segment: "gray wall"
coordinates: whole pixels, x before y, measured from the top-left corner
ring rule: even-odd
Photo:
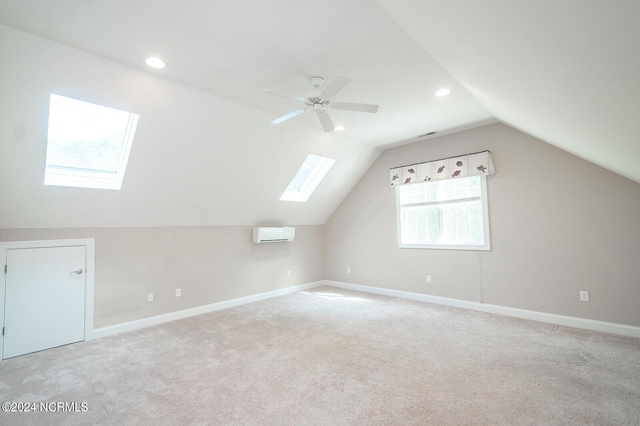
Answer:
[[[292,243],[251,244],[251,227],[232,227],[107,228],[71,229],[0,229],[0,241],[17,241],[86,238],[95,238],[95,328],[102,327],[292,286],[317,281],[323,279],[323,226],[297,226],[295,239]],[[154,303],[147,303],[147,293],[154,293]],[[175,288],[182,288],[182,297],[175,298]],[[286,275],[291,269],[292,277]]]
[[[16,229],[0,229],[0,241],[90,238],[96,239],[95,327],[101,327],[324,279],[375,286],[538,311],[640,326],[640,257],[637,245],[640,240],[640,185],[501,124],[497,124],[386,150],[323,226],[297,226],[294,243],[252,245],[249,226],[140,228]],[[487,178],[492,248],[491,252],[397,249],[395,192],[388,187],[388,168],[483,150],[491,150],[498,173]],[[590,291],[591,302],[579,302],[579,290]],[[153,292],[156,302],[146,303],[146,293]],[[182,297],[175,299],[174,290],[182,287]],[[425,274],[433,275],[432,284],[425,283]]]
[[[325,279],[374,286],[537,311],[640,326],[640,185],[502,124],[488,126],[386,150],[325,224]],[[395,191],[388,185],[388,168],[485,150],[492,151],[497,173],[487,179],[492,250],[488,252],[405,249],[397,249]],[[588,303],[579,301],[579,290],[589,290],[591,299]],[[432,275],[432,284],[425,283],[426,274]],[[346,266],[351,267],[351,274],[346,273]]]

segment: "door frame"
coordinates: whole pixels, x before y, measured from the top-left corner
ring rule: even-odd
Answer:
[[[4,327],[5,315],[6,275],[3,268],[7,261],[7,250],[14,249],[47,248],[77,246],[84,246],[86,258],[85,292],[85,312],[84,341],[92,340],[94,329],[94,314],[95,244],[95,239],[91,238],[83,239],[48,240],[28,241],[0,242],[0,272],[2,277],[0,280],[0,328]],[[3,353],[4,341],[4,336],[0,335],[0,353]]]

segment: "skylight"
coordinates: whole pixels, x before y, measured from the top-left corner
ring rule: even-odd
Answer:
[[[49,185],[120,190],[138,120],[138,115],[53,94],[50,98],[49,120],[46,163],[44,184]]]
[[[309,154],[280,198],[283,201],[289,201],[306,202],[332,166],[336,160]]]

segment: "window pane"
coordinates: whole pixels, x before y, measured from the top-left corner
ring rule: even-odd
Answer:
[[[431,208],[427,210],[427,236],[426,240],[430,242],[435,242],[439,240],[440,231],[439,212],[439,208]]]
[[[117,173],[126,139],[130,113],[55,95],[51,95],[50,107],[46,165],[59,167]]]
[[[309,154],[290,182],[280,198],[281,201],[289,201],[306,202],[311,195],[323,179],[335,162],[334,159]]]
[[[477,249],[489,249],[488,238],[484,227],[489,225],[483,216],[486,200],[484,193],[485,183],[484,175],[468,178],[460,178],[441,181],[419,183],[402,186],[396,189],[398,206],[400,214],[398,215],[399,243],[403,248],[406,244],[417,247],[434,248],[458,248],[473,247]]]
[[[469,232],[468,225],[465,223],[460,223],[462,224],[457,224],[456,229],[456,237],[455,242],[459,242],[464,243],[469,241],[468,234],[469,236]]]
[[[443,215],[443,219],[445,224],[454,224],[455,222],[455,208],[449,205],[445,205],[442,207]]]
[[[483,228],[482,223],[474,223],[469,225],[469,235],[470,241],[477,242],[479,243],[483,241]]]
[[[480,203],[476,205],[469,206],[468,211],[468,217],[469,223],[473,223],[475,224],[482,223],[482,211]]]
[[[49,118],[47,140],[47,152],[45,164],[45,185],[49,185],[120,190],[139,116],[135,114],[52,94],[50,98]]]
[[[456,219],[455,219],[457,224],[466,224],[467,222],[467,208],[466,206],[462,206],[460,207],[456,207],[455,211]]]
[[[455,241],[456,235],[456,227],[454,223],[449,223],[444,225],[443,236],[443,240],[449,242]]]
[[[315,155],[309,155],[297,172],[293,179],[289,184],[286,189],[289,191],[295,191],[299,192],[311,174],[314,169],[320,164],[323,158]]]

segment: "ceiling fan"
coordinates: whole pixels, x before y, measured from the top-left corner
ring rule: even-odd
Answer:
[[[328,108],[361,112],[376,113],[379,107],[378,105],[370,104],[343,102],[335,102],[330,100],[352,81],[340,76],[336,78],[322,90],[320,90],[325,80],[321,77],[315,76],[310,78],[310,82],[315,90],[309,93],[304,97],[292,95],[269,89],[262,92],[272,95],[297,101],[305,104],[304,108],[296,110],[270,122],[275,125],[283,122],[307,111],[311,110],[315,112],[325,132],[329,132],[336,129],[327,112]]]

